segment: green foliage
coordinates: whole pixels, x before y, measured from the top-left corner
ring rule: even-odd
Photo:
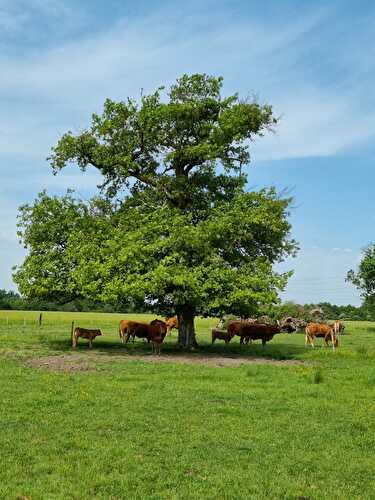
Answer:
[[[365,300],[367,300],[367,305],[371,307],[373,301],[375,301],[375,245],[371,245],[364,250],[361,262],[360,263],[357,272],[350,270],[347,275],[347,279],[353,283],[361,292]]]
[[[280,200],[272,190],[256,193],[239,193],[230,203],[220,202],[206,219],[192,224],[192,215],[166,206],[152,211],[125,203],[112,215],[107,208],[99,211],[95,200],[86,205],[73,200],[69,194],[62,198],[49,198],[43,192],[32,207],[23,207],[21,225],[24,244],[32,250],[14,277],[21,291],[25,296],[58,297],[65,300],[83,296],[95,300],[114,303],[129,297],[136,304],[147,304],[157,312],[169,312],[190,304],[196,314],[217,315],[227,312],[246,315],[254,314],[261,304],[277,302],[277,291],[284,288],[288,275],[275,273],[272,269],[272,262],[281,259],[293,249],[293,243],[285,239],[290,227],[285,217],[288,200]],[[48,238],[43,237],[57,216],[51,206],[60,209],[58,220],[66,218],[70,221],[50,232]]]
[[[0,310],[10,310],[15,308],[15,306],[21,298],[20,297],[17,293],[11,291],[7,291],[3,289],[0,289]]]
[[[80,134],[66,133],[53,149],[50,160],[55,173],[73,162],[83,170],[90,166],[97,168],[104,177],[103,192],[108,196],[85,203],[74,199],[71,193],[61,198],[51,197],[42,192],[33,205],[22,207],[19,221],[20,235],[29,253],[24,263],[15,273],[15,280],[23,294],[28,297],[60,298],[62,302],[84,298],[107,303],[125,302],[140,307],[144,304],[159,313],[181,313],[181,324],[192,320],[195,314],[220,315],[226,312],[244,315],[254,314],[262,305],[278,303],[278,292],[284,289],[290,273],[279,274],[273,271],[273,264],[294,253],[297,244],[289,237],[288,207],[291,199],[279,197],[273,189],[250,193],[245,192],[246,177],[241,167],[249,161],[249,143],[276,123],[271,106],[242,100],[236,95],[221,97],[222,79],[197,74],[180,78],[164,96],[162,88],[141,98],[139,103],[130,99],[125,102],[106,101],[102,115],[93,115],[91,126]]]
[[[343,320],[366,321],[364,320],[375,321],[375,309],[372,303],[365,301],[362,305],[358,307],[351,305],[340,306],[326,302],[321,302],[316,304],[312,303],[302,305],[289,301],[284,303],[266,307],[263,309],[263,313],[268,315],[274,319],[280,319],[289,316],[310,321],[314,320],[310,313],[313,309],[321,309],[323,312],[323,318],[326,320],[342,319]]]
[[[174,84],[163,101],[162,94],[163,88],[148,96],[142,96],[140,103],[130,99],[124,102],[113,102],[107,98],[102,115],[93,114],[91,128],[78,135],[69,132],[64,135],[53,150],[50,159],[55,173],[73,161],[84,171],[90,165],[96,167],[104,176],[104,186],[112,196],[122,188],[131,188],[133,193],[146,192],[154,202],[167,201],[170,205],[196,212],[209,208],[211,203],[218,199],[228,199],[238,187],[243,186],[245,179],[240,176],[232,177],[214,172],[218,165],[223,166],[225,172],[239,172],[242,165],[249,162],[248,141],[276,124],[271,106],[240,100],[236,94],[225,98],[221,97],[222,79],[198,74],[190,76],[185,75]]]

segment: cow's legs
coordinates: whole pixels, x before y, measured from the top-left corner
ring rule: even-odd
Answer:
[[[89,339],[89,348],[92,348],[92,339]]]
[[[309,344],[314,348],[313,338],[311,336],[307,334],[305,338],[305,345],[307,346]]]
[[[77,346],[77,337],[75,336],[73,336],[73,339],[72,346],[74,350]]]
[[[264,347],[266,344],[266,340],[264,339],[262,339],[262,346]]]
[[[126,331],[126,334],[125,343],[128,343],[130,336],[130,332],[128,331]]]
[[[305,338],[305,347],[306,345],[306,348],[309,343],[314,349],[314,344],[312,338],[309,334],[306,333]]]

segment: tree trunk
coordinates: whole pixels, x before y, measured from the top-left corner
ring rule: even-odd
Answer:
[[[189,349],[190,348],[197,347],[194,324],[194,313],[193,309],[185,308],[177,313],[179,325],[178,343],[181,348]]]

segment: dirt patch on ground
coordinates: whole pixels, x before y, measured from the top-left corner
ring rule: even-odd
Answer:
[[[217,367],[238,366],[252,364],[269,364],[282,366],[291,365],[299,365],[306,364],[305,362],[291,359],[287,360],[279,360],[259,357],[207,355],[196,353],[167,354],[158,356],[150,355],[110,355],[98,352],[88,352],[85,354],[77,354],[77,353],[30,358],[25,361],[26,366],[54,371],[71,372],[82,372],[95,370],[95,362],[120,362],[139,361],[153,363],[163,363],[196,364]]]
[[[34,368],[38,368],[47,370],[51,371],[64,372],[82,372],[95,370],[93,366],[88,360],[86,356],[71,354],[73,355],[62,355],[44,356],[40,357],[30,358],[25,361],[26,366]]]

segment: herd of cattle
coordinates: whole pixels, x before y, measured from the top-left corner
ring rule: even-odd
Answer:
[[[263,346],[277,334],[284,332],[292,333],[301,328],[293,318],[287,318],[274,324],[272,324],[260,319],[241,319],[230,321],[225,329],[221,323],[211,330],[212,344],[217,340],[223,340],[227,344],[236,336],[240,337],[240,344],[247,344],[256,340],[261,340]],[[122,343],[127,343],[131,338],[134,343],[135,337],[143,339],[152,344],[152,353],[160,354],[162,344],[167,334],[171,335],[171,330],[179,328],[177,316],[163,320],[155,319],[148,324],[131,320],[122,320],[119,325],[119,335]],[[339,336],[344,332],[345,326],[341,321],[337,320],[332,323],[308,323],[304,324],[305,336],[305,345],[309,344],[314,347],[315,338],[323,338],[325,347],[331,342],[333,350],[338,346]],[[101,330],[91,330],[78,327],[72,331],[72,347],[76,348],[79,337],[88,339],[90,349],[94,339],[102,334]]]

